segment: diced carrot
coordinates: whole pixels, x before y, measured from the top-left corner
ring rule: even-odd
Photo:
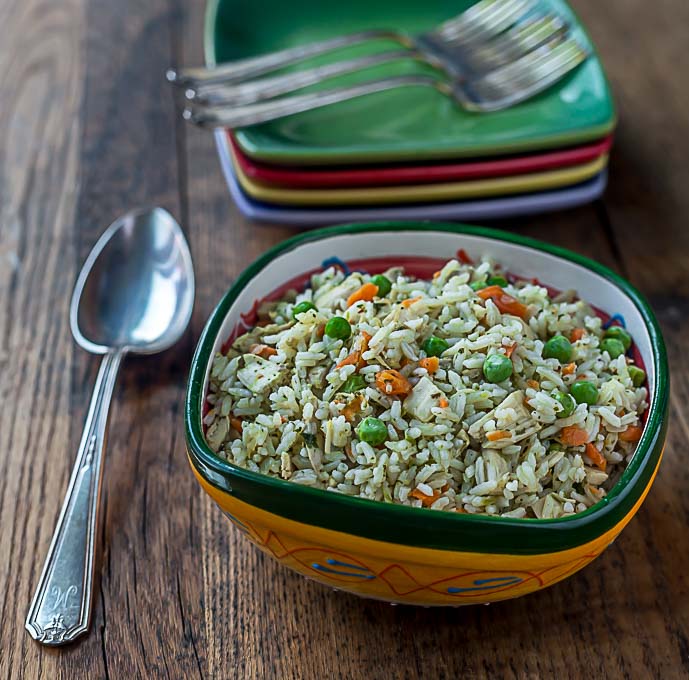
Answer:
[[[496,430],[490,432],[486,434],[487,439],[492,442],[511,437],[511,432],[504,430]]]
[[[506,347],[505,355],[509,358],[511,358],[512,354],[513,354],[517,347],[517,343],[513,343]]]
[[[498,285],[493,285],[477,291],[477,295],[484,300],[491,299],[498,308],[500,312],[512,315],[525,319],[528,312],[527,306],[517,300],[512,296],[508,294]]]
[[[316,336],[320,339],[324,337],[325,331],[325,324],[320,324],[317,329],[316,332]]]
[[[585,329],[581,328],[574,328],[570,334],[570,340],[571,342],[575,342],[581,339],[586,333]]]
[[[419,366],[425,369],[430,373],[435,373],[438,369],[439,365],[439,361],[438,357],[432,356],[434,357],[427,357],[419,360]]]
[[[418,489],[414,489],[409,495],[421,501],[424,507],[428,507],[434,503],[440,496],[440,491],[434,489],[433,495],[429,496],[424,493]]]
[[[586,430],[576,426],[572,425],[562,428],[560,435],[560,439],[561,443],[567,446],[580,446],[586,443],[588,439],[588,434]]]
[[[433,279],[437,279],[440,276],[441,272],[439,269],[438,271],[434,272],[432,276]]]
[[[449,490],[451,484],[447,483],[441,487],[441,492],[443,493]]]
[[[565,365],[562,369],[562,374],[565,375],[569,375],[573,374],[576,370],[576,365],[575,361]]]
[[[250,353],[260,356],[265,359],[266,359],[277,354],[277,350],[264,344],[252,344],[249,349]]]
[[[441,397],[439,400],[438,404],[440,408],[446,408],[450,405],[448,401],[445,397]]]
[[[400,373],[393,369],[378,372],[375,377],[375,383],[377,388],[382,394],[390,396],[406,396],[412,389],[411,385],[407,379]]]
[[[338,369],[348,365],[356,365],[358,370],[362,368],[366,365],[366,361],[362,359],[363,352],[367,351],[369,342],[372,336],[366,332],[362,330],[360,342],[358,340],[359,348],[353,350],[351,353],[336,365],[337,370]]]
[[[468,265],[473,265],[474,261],[466,252],[463,248],[457,251],[457,257],[461,263]]]
[[[243,431],[242,421],[240,418],[236,417],[232,417],[231,416],[230,421],[231,428],[238,432],[240,435]]]
[[[603,471],[606,471],[607,462],[605,458],[593,443],[587,443],[585,448],[585,452],[587,456],[596,467]]]
[[[357,302],[362,301],[369,301],[374,298],[378,291],[378,286],[370,282],[366,283],[348,297],[347,302],[347,307],[351,306]]]
[[[401,304],[402,304],[403,307],[408,308],[416,302],[422,299],[422,296],[418,296],[416,297],[403,300]]]
[[[342,414],[346,420],[351,423],[356,415],[356,414],[360,412],[363,401],[362,395],[358,395],[343,409]]]
[[[454,510],[456,513],[467,514],[465,510],[461,507],[457,506]]]
[[[526,381],[527,386],[533,389],[538,389],[540,388],[540,384],[537,380],[530,379]]]
[[[337,364],[336,367],[338,369],[348,365],[358,365],[361,360],[361,353],[359,350],[355,350],[352,352]]]
[[[626,430],[620,433],[618,437],[621,441],[634,443],[639,441],[642,435],[643,431],[641,427],[637,426],[629,426]]]

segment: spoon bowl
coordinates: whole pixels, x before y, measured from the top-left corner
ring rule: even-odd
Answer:
[[[194,276],[191,256],[181,228],[168,212],[160,208],[130,212],[113,223],[100,238],[89,255],[77,280],[70,307],[70,325],[77,343],[86,350],[103,356],[69,485],[47,557],[25,624],[30,635],[40,643],[55,646],[70,643],[88,630],[90,621],[103,455],[109,407],[120,362],[127,353],[151,354],[169,348],[182,335],[191,317],[194,297]]]
[[[102,354],[113,349],[145,354],[155,353],[168,348],[177,341],[187,326],[192,312],[194,293],[194,281],[191,257],[180,227],[168,212],[160,208],[131,212],[114,222],[99,239],[86,261],[75,286],[70,309],[70,322],[73,335],[80,346],[93,353]]]

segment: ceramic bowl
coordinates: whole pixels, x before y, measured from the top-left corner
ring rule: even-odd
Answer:
[[[297,572],[333,587],[365,596],[396,602],[425,605],[457,605],[488,602],[520,596],[547,587],[585,567],[610,544],[635,514],[650,488],[660,463],[665,436],[669,388],[666,354],[658,325],[647,303],[631,285],[600,264],[560,248],[496,230],[448,224],[391,222],[341,226],[304,233],[272,248],[249,267],[223,297],[205,327],[193,359],[185,406],[185,426],[189,459],[196,478],[233,524],[264,552]],[[607,314],[619,314],[624,319],[647,371],[650,396],[644,431],[633,459],[605,499],[581,514],[553,520],[513,519],[450,513],[377,502],[308,488],[238,468],[214,454],[205,442],[201,423],[211,359],[236,329],[253,324],[257,303],[296,277],[313,272],[334,256],[373,272],[385,269],[393,261],[401,261],[419,270],[429,270],[461,249],[473,256],[490,255],[506,265],[513,274],[541,281],[557,289],[576,288],[581,296]]]

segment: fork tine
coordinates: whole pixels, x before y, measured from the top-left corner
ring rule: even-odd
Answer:
[[[464,13],[442,24],[435,34],[444,39],[470,41],[480,40],[499,33],[508,28],[535,6],[534,0],[482,0],[488,4],[478,3]],[[467,17],[467,15],[481,5],[481,10]]]
[[[463,88],[471,100],[470,104],[475,110],[492,111],[503,109],[525,100],[546,89],[580,64],[589,56],[588,50],[577,42],[573,37],[553,45],[547,45],[512,63],[495,71],[472,83],[464,84]]]

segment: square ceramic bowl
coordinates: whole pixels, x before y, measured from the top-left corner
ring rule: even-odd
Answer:
[[[450,224],[391,222],[340,226],[306,233],[285,241],[264,254],[245,271],[223,297],[205,327],[192,362],[185,407],[186,438],[191,468],[202,486],[239,530],[263,551],[297,572],[333,587],[384,600],[425,605],[453,605],[481,603],[520,596],[548,586],[576,572],[597,557],[630,521],[650,489],[661,459],[665,437],[669,388],[666,354],[658,325],[647,303],[631,285],[600,264],[560,248],[501,231]],[[287,281],[305,280],[333,256],[374,273],[400,261],[419,272],[432,271],[462,248],[471,256],[490,255],[505,265],[513,275],[537,279],[556,289],[576,288],[581,296],[607,315],[619,314],[635,339],[635,346],[648,374],[649,404],[643,433],[636,452],[619,480],[602,501],[581,514],[552,520],[517,519],[450,513],[377,502],[306,487],[239,468],[216,455],[204,441],[202,418],[212,357],[237,330],[253,325],[258,303],[282,288]]]

